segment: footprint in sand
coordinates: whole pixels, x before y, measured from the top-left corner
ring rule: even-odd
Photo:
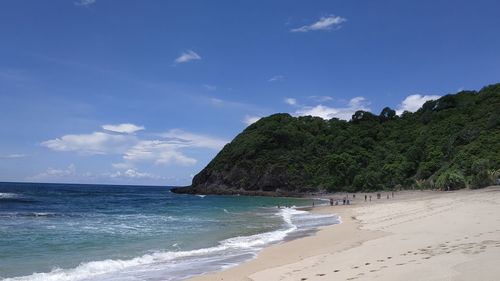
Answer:
[[[399,263],[395,265],[400,266],[405,265],[405,263],[404,263]]]
[[[316,274],[316,276],[325,276],[327,274],[319,273],[321,274]]]
[[[337,269],[332,272],[337,272],[341,271]]]
[[[301,278],[301,281],[303,281],[307,280],[307,278]]]
[[[365,263],[366,266],[371,264],[369,263]]]
[[[387,257],[387,259],[392,259],[392,257]]]

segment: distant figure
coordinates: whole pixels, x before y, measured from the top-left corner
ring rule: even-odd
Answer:
[[[392,192],[392,198],[394,198],[394,192]]]
[[[365,203],[367,200],[367,195],[365,193],[364,199],[365,197]]]
[[[330,198],[330,205],[333,206],[333,198]]]
[[[335,203],[335,205],[338,205],[338,200],[336,200]]]
[[[346,203],[346,198],[344,198],[343,201],[343,205],[347,204]]]
[[[369,196],[369,200],[371,203],[372,199],[372,195]]]
[[[377,199],[380,199],[381,198],[381,194],[379,193],[377,193]]]
[[[350,200],[348,198],[346,201],[347,206],[348,205],[350,205]]]
[[[353,194],[353,198],[354,200],[356,195],[354,194]]]
[[[312,207],[316,206],[315,205],[314,199],[312,202]]]
[[[278,210],[279,209],[281,208],[279,203],[277,206]]]
[[[389,194],[387,194],[387,199],[389,199]]]

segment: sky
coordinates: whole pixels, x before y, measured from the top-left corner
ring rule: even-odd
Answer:
[[[377,114],[386,106],[402,111],[415,111],[427,100],[463,90],[477,90],[486,85],[500,82],[500,1],[429,0],[409,1],[391,0],[267,1],[217,0],[212,1],[172,0],[2,0],[0,6],[0,181],[55,182],[155,185],[188,185],[196,174],[229,142],[249,124],[273,113],[286,112],[294,116],[311,115],[329,119],[334,117],[348,120],[356,110],[367,110]]]

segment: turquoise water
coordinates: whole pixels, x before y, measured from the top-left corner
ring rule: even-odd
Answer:
[[[276,205],[311,205],[311,200],[238,196],[198,196],[173,194],[165,187],[121,186],[0,183],[0,279],[7,280],[181,280],[194,275],[223,269],[253,258],[262,247],[310,230],[322,225],[338,223],[338,218],[334,216],[318,216],[291,208],[277,209]]]

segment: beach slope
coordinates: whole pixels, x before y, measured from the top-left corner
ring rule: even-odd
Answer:
[[[196,281],[217,280],[250,280],[259,281],[282,280],[402,280],[498,280],[500,273],[500,186],[477,190],[464,190],[452,192],[404,192],[396,193],[394,198],[375,199],[371,202],[364,202],[363,194],[358,195],[352,206],[315,207],[314,212],[331,212],[340,214],[344,223],[322,229],[316,235],[272,246],[263,250],[256,259],[221,272],[209,274],[191,279]]]

